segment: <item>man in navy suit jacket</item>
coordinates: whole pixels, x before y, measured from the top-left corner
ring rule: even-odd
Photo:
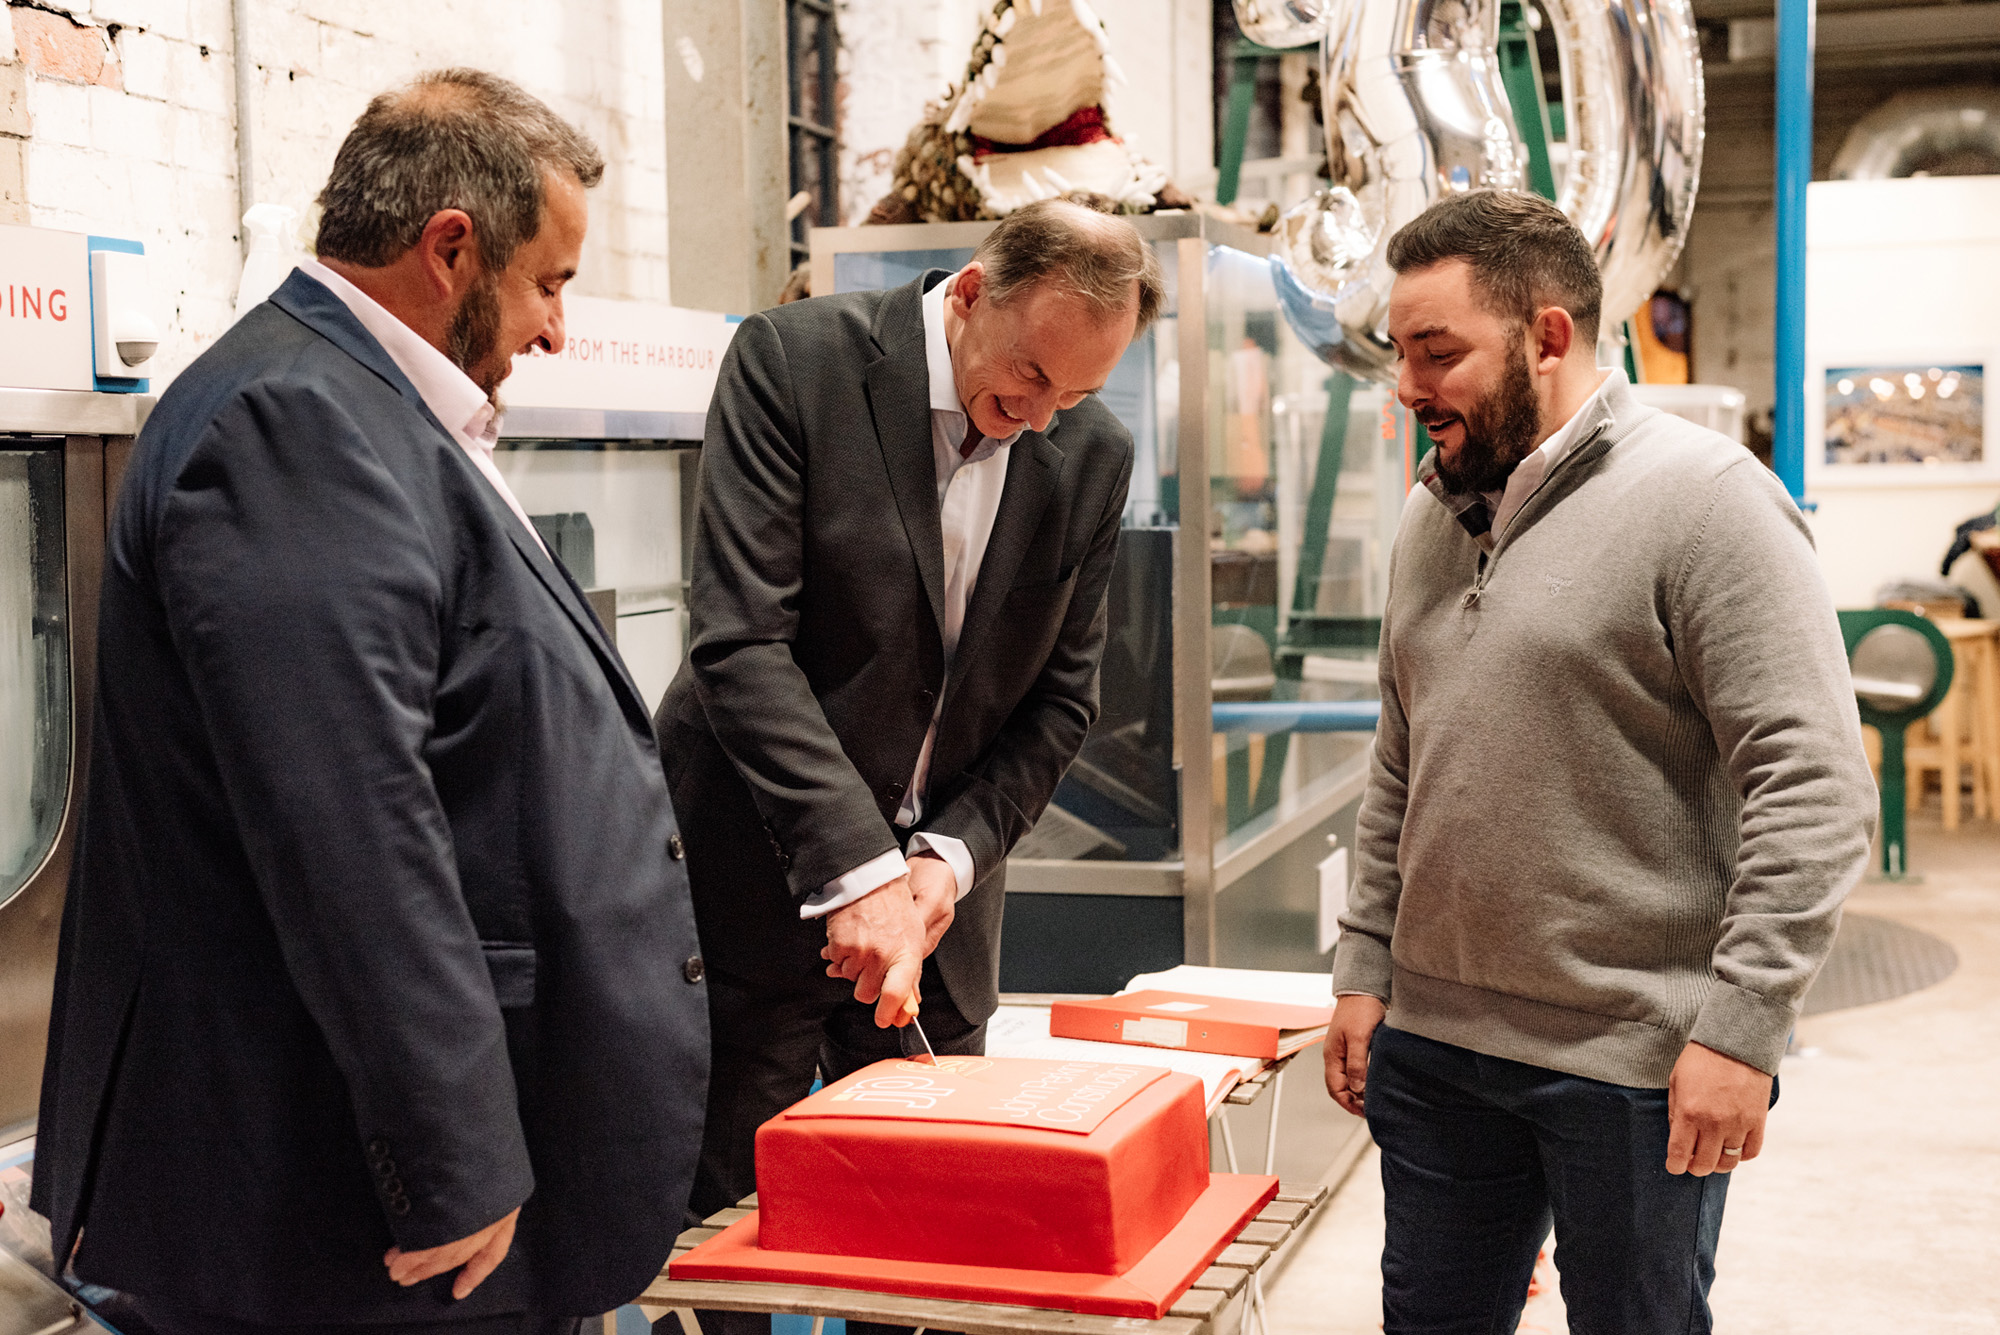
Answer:
[[[560,1331],[632,1298],[660,1269],[681,1221],[700,1135],[707,1068],[706,996],[677,829],[642,699],[574,583],[543,548],[492,462],[496,390],[517,350],[562,346],[561,288],[574,271],[601,159],[588,141],[511,83],[450,70],[374,100],[343,145],[325,192],[318,254],[175,381],[142,435],[113,520],[102,602],[99,700],[81,844],[67,904],[40,1121],[34,1197],[79,1278],[129,1294],[146,1324],[166,1334],[355,1328],[481,1335]]]

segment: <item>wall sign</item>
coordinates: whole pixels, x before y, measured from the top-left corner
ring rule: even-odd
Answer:
[[[93,357],[87,238],[82,234],[0,224],[0,387],[86,391],[94,389]]]
[[[638,435],[698,441],[724,354],[741,318],[656,304],[581,297],[564,298],[567,343],[561,353],[550,355],[538,351],[518,356],[500,394],[507,408],[505,431],[509,437],[533,436],[630,438]]]

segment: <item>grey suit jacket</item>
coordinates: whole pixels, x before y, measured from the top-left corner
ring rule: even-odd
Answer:
[[[1105,638],[1105,594],[1132,465],[1131,436],[1094,396],[1058,416],[1045,434],[1027,430],[1011,448],[1004,493],[947,682],[941,636],[944,576],[920,296],[945,274],[937,270],[900,289],[822,297],[747,318],[724,361],[706,431],[691,583],[692,651],[656,715],[675,803],[689,838],[689,872],[709,967],[743,983],[808,985],[822,974],[823,925],[798,920],[798,899],[908,838],[892,826],[941,690],[945,694],[922,829],[960,837],[971,851],[978,879],[936,955],[954,1004],[971,1021],[995,1007],[1005,856],[1041,814],[1097,714],[1097,673]]]

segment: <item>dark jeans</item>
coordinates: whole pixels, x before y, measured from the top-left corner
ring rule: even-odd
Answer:
[[[1708,1300],[1729,1175],[1670,1175],[1664,1169],[1669,1131],[1666,1090],[1623,1087],[1478,1053],[1382,1026],[1372,1042],[1365,1102],[1368,1125],[1380,1151],[1387,1217],[1383,1295],[1385,1335],[1505,1335],[1516,1330],[1540,1246],[1554,1224],[1557,1264],[1571,1335],[1690,1335],[1711,1331]]]
[[[539,1318],[521,1314],[480,1317],[457,1321],[444,1320],[415,1323],[272,1325],[242,1322],[198,1312],[170,1303],[121,1294],[119,1311],[103,1313],[127,1335],[579,1335],[580,1318]]]
[[[816,1075],[834,1080],[872,1062],[905,1056],[902,1030],[875,1028],[872,1008],[852,1001],[852,984],[836,979],[819,979],[797,994],[778,993],[711,971],[708,976],[712,1058],[704,1136],[689,1208],[690,1226],[755,1192],[754,1137],[759,1126],[809,1093]],[[934,961],[925,961],[921,983],[923,1029],[937,1055],[983,1055],[986,1025],[968,1023],[952,1004]],[[770,1335],[769,1315],[699,1310],[704,1335]],[[848,1321],[849,1335],[884,1335],[907,1328]],[[679,1319],[670,1314],[656,1324],[656,1331],[679,1335]]]

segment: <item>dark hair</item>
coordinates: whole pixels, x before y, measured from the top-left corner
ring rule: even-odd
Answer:
[[[482,260],[492,269],[504,268],[517,248],[540,230],[545,199],[545,173],[570,172],[587,189],[601,181],[605,164],[594,143],[508,79],[473,69],[449,69],[423,74],[407,87],[375,96],[344,140],[318,201],[323,209],[315,245],[318,256],[372,268],[392,263],[417,243],[430,219],[444,209],[461,209],[472,218]]]
[[[1046,199],[1024,206],[1002,219],[979,245],[972,258],[983,265],[987,295],[997,306],[1036,284],[1050,282],[1079,297],[1105,317],[1124,312],[1132,305],[1132,285],[1138,283],[1136,331],[1142,331],[1157,317],[1164,298],[1162,270],[1152,249],[1123,218],[1105,214],[1086,199]]]
[[[1387,249],[1387,263],[1398,274],[1425,269],[1449,259],[1463,259],[1471,268],[1473,284],[1496,314],[1530,323],[1538,310],[1553,306],[1567,310],[1583,343],[1596,344],[1602,305],[1602,281],[1591,247],[1578,229],[1555,204],[1539,196],[1518,191],[1489,189],[1446,195],[1394,234]]]

